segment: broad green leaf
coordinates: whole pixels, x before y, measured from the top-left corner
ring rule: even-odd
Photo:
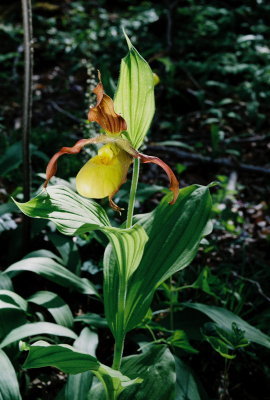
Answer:
[[[62,265],[64,264],[63,259],[62,259],[56,255],[52,252],[48,250],[44,249],[40,249],[29,253],[23,257],[23,259],[27,259],[35,257],[44,257],[54,259],[54,260]]]
[[[130,378],[124,375],[119,371],[117,371],[111,368],[101,364],[101,366],[97,372],[95,372],[95,374],[98,378],[98,379],[102,381],[103,384],[106,388],[109,393],[114,393],[115,395],[116,396],[111,398],[118,398],[119,394],[123,392],[125,389],[138,384],[142,382],[142,378],[134,377],[134,379],[130,379]]]
[[[0,175],[4,177],[6,175],[11,171],[18,168],[18,167],[22,162],[22,143],[20,142],[16,142],[8,147],[4,154],[2,154],[0,164]]]
[[[144,227],[149,238],[140,264],[129,280],[127,298],[125,311],[126,315],[126,329],[131,330],[142,320],[150,305],[155,290],[160,284],[163,281],[176,272],[188,266],[196,255],[201,239],[208,230],[209,225],[207,225],[211,210],[211,198],[208,187],[193,185],[180,190],[180,194],[177,201],[174,205],[169,205],[167,195],[154,211],[145,215],[138,216],[136,220]]]
[[[7,309],[12,309],[21,310],[19,306],[14,304],[15,303],[11,302],[4,301],[0,299],[0,311]]]
[[[270,340],[269,336],[265,334],[258,329],[252,326],[245,321],[241,318],[228,310],[220,307],[212,306],[207,305],[199,303],[182,303],[183,306],[191,308],[199,311],[208,316],[212,320],[221,328],[225,330],[231,330],[232,324],[236,323],[239,328],[244,331],[245,337],[248,341],[256,343],[266,347],[270,349]]]
[[[4,154],[1,155],[0,162],[0,176],[4,177],[6,175],[10,172],[18,168],[19,166],[22,162],[22,143],[21,141],[13,144],[8,147]],[[32,144],[30,144],[30,148],[31,154],[43,159],[47,162],[48,160],[47,156],[43,153],[40,151],[38,151],[36,146]]]
[[[76,244],[73,239],[74,238],[69,238],[62,236],[64,235],[59,235],[56,231],[56,233],[53,233],[49,234],[49,238],[52,242],[60,254],[62,258],[64,265],[71,271],[77,275],[80,275],[81,266],[81,262],[79,253],[78,248]]]
[[[135,355],[123,358],[123,364],[122,362],[121,372],[127,375],[131,378],[139,376],[144,381],[139,385],[133,386],[129,388],[120,395],[119,400],[166,400],[175,400],[175,388],[176,378],[174,357],[166,346],[157,345],[159,346],[152,346],[140,355]]]
[[[142,380],[136,378],[132,380],[121,374],[121,372],[114,370],[102,364],[94,357],[86,353],[80,352],[71,346],[67,345],[50,345],[46,342],[42,341],[38,341],[29,347],[29,353],[23,367],[27,369],[32,368],[38,368],[48,366],[52,366],[58,368],[64,372],[70,374],[76,374],[91,371],[100,379],[106,388],[106,390],[117,395],[123,391],[127,387],[141,381]]]
[[[12,291],[13,287],[11,279],[6,275],[2,272],[0,272],[0,289],[7,290],[8,290]]]
[[[88,394],[92,384],[93,379],[93,375],[90,370],[85,372],[74,375],[69,375],[67,381],[65,388],[64,395],[64,399],[67,400],[87,400]]]
[[[26,360],[23,366],[25,369],[34,368],[39,368],[48,366],[52,366],[57,368],[68,374],[75,374],[80,373],[91,370],[96,372],[99,368],[100,364],[96,358],[88,354],[77,351],[71,346],[67,345],[52,345],[42,340],[40,340],[29,347],[29,352]]]
[[[191,370],[182,360],[175,356],[176,378],[176,385],[175,389],[176,393],[174,400],[201,400],[200,392],[196,381],[193,375]]]
[[[139,385],[131,386],[119,395],[119,400],[174,400],[176,379],[174,358],[167,346],[160,345],[156,346],[150,346],[146,351],[141,354],[122,358],[122,363],[121,372],[132,378],[140,377],[142,381]],[[105,400],[107,399],[104,388],[102,388],[101,384],[97,384],[92,387],[87,400]]]
[[[218,298],[217,294],[212,290],[212,285],[216,290],[216,292],[221,292],[223,288],[222,286],[223,284],[218,278],[212,274],[210,268],[208,267],[204,267],[200,273],[198,277],[194,283],[190,285],[188,285],[188,288],[199,289],[212,296]]]
[[[38,335],[49,335],[62,336],[74,339],[78,336],[71,330],[67,328],[53,323],[45,322],[36,322],[34,323],[29,323],[22,325],[17,328],[13,329],[4,339],[0,344],[0,347],[3,348],[10,344],[23,339],[27,337]]]
[[[97,333],[92,331],[87,327],[84,327],[77,339],[75,341],[73,345],[74,348],[79,351],[84,352],[93,356],[97,355],[96,354],[96,350],[98,345],[98,337]]]
[[[21,397],[18,383],[16,373],[12,364],[9,359],[5,353],[5,352],[0,349],[0,364],[1,368],[0,379],[0,399],[3,400],[21,400]]]
[[[74,375],[69,375],[65,387],[65,400],[86,400],[89,391],[92,383],[93,374],[89,371],[87,371],[82,373]],[[74,343],[73,346],[76,350],[95,356],[96,349],[98,344],[98,336],[95,332],[91,332],[88,328],[84,328],[79,336]]]
[[[27,322],[26,317],[26,313],[27,303],[20,296],[13,292],[6,290],[1,290],[0,293],[0,341],[11,331],[19,326],[23,325]]]
[[[229,359],[234,359],[236,356],[236,354],[231,354],[230,347],[221,339],[217,337],[212,336],[204,335],[204,337],[216,352],[217,352],[223,357]]]
[[[125,274],[129,275],[136,269],[141,258],[141,250],[144,246],[147,240],[147,236],[143,228],[138,225],[128,229],[120,229],[111,227],[107,216],[103,208],[95,202],[80,196],[68,188],[63,186],[48,187],[47,192],[43,192],[33,199],[26,203],[16,203],[23,213],[31,217],[44,218],[56,223],[58,230],[63,233],[69,235],[74,235],[92,231],[93,230],[99,230],[107,236],[113,246],[118,262],[119,267]]]
[[[129,51],[126,57],[122,59],[121,64],[119,81],[114,101],[116,111],[122,115],[127,124],[127,135],[129,140],[136,149],[140,147],[149,128],[155,111],[154,88],[154,83],[153,72],[148,64],[134,47],[128,38],[127,39]]]
[[[55,223],[59,231],[68,235],[78,235],[98,228],[102,226],[110,226],[108,218],[102,207],[97,203],[91,200],[82,197],[78,195],[69,188],[64,186],[50,186],[34,198],[25,203],[21,203],[15,202],[22,212],[30,217],[34,217],[48,219]]]
[[[6,290],[0,290],[0,300],[4,301],[8,303],[13,304],[22,310],[26,312],[27,308],[27,301],[26,301],[20,296],[19,295],[12,291]]]
[[[122,302],[122,298],[118,295],[118,283],[120,278],[126,280],[133,275],[141,260],[145,244],[149,239],[143,227],[139,225],[126,229],[115,228],[110,226],[106,213],[101,207],[94,202],[82,198],[68,188],[60,186],[49,187],[47,195],[43,193],[35,198],[24,204],[17,204],[23,212],[30,216],[42,218],[47,218],[56,223],[57,227],[61,232],[69,235],[76,234],[93,230],[98,230],[104,233],[109,240],[114,251],[116,262],[116,279],[110,280],[110,272],[106,271],[111,268],[106,264],[104,271],[105,277],[104,286],[106,317],[114,334],[118,318],[118,302]],[[24,270],[29,268],[28,264],[21,264],[25,261],[23,259],[18,266],[18,263],[8,268],[7,273],[14,271],[21,271],[23,266]],[[46,266],[50,271],[48,275],[52,275],[55,267],[51,271],[50,262],[56,264],[52,259],[49,263],[47,259]],[[64,277],[61,273],[60,281],[63,283],[63,278],[69,276],[71,273],[65,270]],[[39,274],[44,273],[44,266],[41,269],[37,266]],[[63,267],[57,266],[58,271],[63,271]],[[54,281],[59,281],[58,275],[53,278]],[[90,224],[91,217],[95,224]],[[30,270],[34,270],[31,266]],[[122,293],[122,297],[126,294]],[[72,279],[74,281],[74,275]]]
[[[180,348],[188,352],[196,354],[200,352],[194,348],[190,343],[186,334],[185,331],[181,330],[175,330],[173,334],[168,338],[167,337],[166,342],[172,346]]]
[[[13,264],[4,271],[5,274],[11,277],[25,271],[36,273],[62,286],[71,288],[81,293],[92,295],[97,294],[96,290],[92,283],[88,280],[84,278],[80,278],[52,259],[45,257],[35,257],[31,258],[24,259]]]
[[[46,291],[39,291],[32,295],[28,300],[28,301],[44,307],[45,307],[52,316],[57,324],[68,327],[68,328],[72,327],[73,323],[73,317],[71,311],[69,307],[63,300],[63,299],[56,294],[52,292]]]
[[[5,303],[0,301],[0,341],[14,329],[25,324],[27,321],[26,317],[25,312],[20,309],[17,307],[9,303]]]
[[[103,384],[96,378],[94,378],[93,381],[91,388],[91,389],[88,394],[87,400],[93,400],[91,399],[100,400],[107,400],[108,396],[106,394],[105,388]]]
[[[74,322],[83,322],[91,327],[101,328],[108,327],[108,324],[105,318],[101,317],[99,314],[91,313],[86,313],[88,314],[83,314],[78,316],[74,318]]]
[[[231,330],[224,329],[220,327],[215,323],[209,322],[205,324],[201,330],[204,338],[209,342],[213,349],[219,353],[222,356],[226,358],[232,359],[236,357],[236,354],[232,354],[232,351],[235,351],[240,348],[248,346],[249,344],[248,340],[245,337],[245,332],[240,329],[234,321]]]
[[[113,235],[110,235],[110,240],[111,244],[107,247],[104,256],[104,301],[106,318],[110,328],[115,337],[119,334],[122,335],[123,330],[122,315],[125,307],[126,289],[126,283],[137,268],[141,260],[143,253],[145,244],[148,238],[143,228],[138,225],[134,225],[131,229],[116,230]],[[114,250],[114,259],[111,253],[112,247]],[[112,265],[110,260],[114,260]],[[121,281],[124,282],[121,287]]]

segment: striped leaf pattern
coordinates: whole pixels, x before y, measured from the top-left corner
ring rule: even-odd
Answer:
[[[121,64],[119,81],[114,101],[116,112],[123,116],[127,124],[127,135],[134,148],[138,149],[141,145],[146,134],[149,128],[155,111],[154,88],[154,83],[153,72],[148,64],[133,46],[127,37],[127,41],[129,46],[129,51],[126,57],[122,59]]]

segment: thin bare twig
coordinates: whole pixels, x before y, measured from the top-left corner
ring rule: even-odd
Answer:
[[[65,115],[72,120],[79,123],[83,123],[85,121],[83,120],[78,118],[69,112],[65,110],[61,107],[54,101],[49,101],[49,104],[57,111]]]
[[[32,17],[31,0],[22,0],[23,27],[24,31],[24,85],[23,108],[23,164],[24,186],[24,201],[28,201],[30,197],[31,179],[31,169],[30,146],[31,119],[32,115],[32,86],[33,64],[33,48],[32,44],[33,40],[32,31]]]
[[[32,15],[31,0],[22,0],[22,11],[24,35],[24,85],[23,108],[23,193],[25,202],[30,199],[31,187],[31,166],[30,143],[31,122],[32,112],[32,86],[33,64],[33,46],[32,23]],[[30,220],[28,217],[24,217],[23,222],[23,246],[25,247],[29,243],[30,235]]]
[[[233,271],[232,272],[233,276],[240,279],[250,283],[254,285],[257,289],[259,294],[269,302],[270,302],[270,297],[267,296],[264,292],[259,282],[249,278],[244,277],[238,274],[237,272]]]
[[[176,148],[152,144],[147,146],[148,149],[158,151],[169,153],[174,155],[181,160],[187,160],[192,162],[195,164],[207,164],[219,166],[224,166],[230,169],[239,170],[261,174],[270,175],[270,169],[264,167],[247,164],[241,163],[235,160],[228,158],[212,158],[207,156],[203,156],[198,154],[190,153],[176,149]]]

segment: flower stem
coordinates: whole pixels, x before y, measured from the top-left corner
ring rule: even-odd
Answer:
[[[121,365],[123,351],[124,345],[124,337],[120,340],[116,340],[115,344],[114,353],[113,363],[112,368],[116,370],[119,370]]]
[[[118,333],[115,338],[115,342],[113,363],[112,368],[119,371],[121,364],[125,338],[124,325],[124,318],[126,297],[127,285],[127,278],[124,272],[119,276],[119,293],[118,316],[118,327],[117,329]],[[139,175],[140,163],[140,159],[134,159],[133,173],[131,185],[129,201],[127,217],[126,228],[130,228],[132,225],[133,213],[137,187]]]
[[[137,187],[139,175],[140,164],[140,160],[138,159],[134,159],[133,173],[131,185],[129,201],[127,217],[126,228],[130,228],[132,225],[133,214]]]

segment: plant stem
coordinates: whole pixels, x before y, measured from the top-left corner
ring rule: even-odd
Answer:
[[[173,304],[174,299],[173,286],[173,280],[171,275],[170,280],[170,329],[173,330],[174,330],[174,302]]]
[[[124,320],[125,308],[127,285],[127,278],[125,272],[121,271],[119,275],[120,280],[119,283],[119,291],[118,314],[117,328],[118,334],[115,340],[114,355],[112,368],[119,371],[121,364],[125,338],[124,327]],[[140,159],[134,159],[133,173],[131,185],[129,201],[127,217],[126,228],[130,228],[132,225],[133,214],[136,194],[137,187],[139,175],[140,163]]]
[[[117,330],[118,334],[115,340],[114,355],[112,368],[119,371],[121,364],[125,338],[124,327],[124,319],[126,298],[127,284],[127,278],[125,272],[121,271],[119,275],[120,280],[119,283],[119,292],[118,313]],[[137,187],[139,175],[140,163],[140,159],[134,159],[133,173],[131,185],[129,201],[127,217],[126,228],[130,228],[132,225],[133,214],[136,194]]]
[[[114,353],[113,363],[112,368],[116,370],[119,370],[121,365],[123,350],[124,346],[124,342],[125,336],[124,336],[120,339],[116,340],[115,344]]]
[[[140,160],[138,159],[134,159],[133,173],[131,185],[129,201],[127,217],[126,228],[130,228],[132,225],[133,214],[137,187],[139,175],[140,164]]]

